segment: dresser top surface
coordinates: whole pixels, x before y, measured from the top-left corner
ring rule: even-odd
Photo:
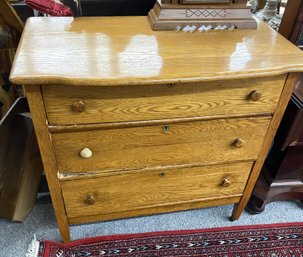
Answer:
[[[214,31],[207,33],[196,32],[192,33],[169,31],[152,31],[146,17],[83,17],[79,18],[65,17],[38,17],[29,19],[26,24],[23,35],[18,48],[11,74],[11,81],[16,84],[54,84],[79,85],[115,85],[186,82],[204,81],[261,76],[267,76],[290,72],[303,71],[303,53],[285,39],[262,22],[258,22],[258,29],[246,29],[230,31]]]

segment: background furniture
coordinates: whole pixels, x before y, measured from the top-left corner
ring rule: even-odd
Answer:
[[[265,24],[260,22],[257,30],[222,31],[205,34],[197,33],[155,32],[151,30],[146,17],[61,18],[35,18],[28,22],[11,75],[11,82],[25,85],[52,199],[61,235],[65,242],[70,240],[69,224],[73,224],[226,204],[235,204],[231,219],[238,219],[249,198],[298,76],[295,72],[303,71],[303,54]],[[60,43],[64,37],[64,48]]]
[[[291,0],[293,1],[288,1],[279,30],[279,33],[296,45],[300,47],[303,43],[303,11],[303,2],[299,0]]]
[[[303,78],[301,77],[296,86],[276,136],[271,150],[268,156],[252,195],[247,207],[249,211],[255,214],[260,213],[264,210],[266,204],[278,200],[285,200],[292,199],[303,200]],[[299,0],[289,1],[279,30],[281,34],[295,44],[298,45],[302,44],[303,36],[303,2]]]
[[[286,111],[276,136],[275,141],[267,158],[250,200],[247,207],[249,211],[255,214],[262,212],[267,204],[273,201],[282,200],[303,200],[303,116],[303,77],[297,84]]]
[[[257,25],[256,20],[252,17],[251,6],[247,4],[247,0],[239,0],[235,1],[231,0],[193,0],[157,0],[155,5],[148,14],[148,20],[153,30],[173,30],[191,32],[198,30],[201,32],[208,32],[211,30],[232,30],[236,28],[239,29],[255,29]]]
[[[155,4],[156,0],[143,0],[145,1],[139,0],[81,0],[82,12],[82,16],[131,16],[129,15],[135,16],[142,15],[146,16],[150,10]],[[34,16],[33,10],[29,7],[25,5],[24,1],[19,1],[17,2],[13,2],[12,5],[14,7],[21,18],[24,22],[28,17]]]
[[[7,112],[16,99],[18,97],[24,95],[22,87],[12,87],[8,79],[12,62],[14,58],[16,48],[18,44],[20,36],[22,32],[23,28],[23,24],[14,10],[6,0],[2,0],[4,1],[0,1],[0,64],[1,62],[0,69],[0,121],[2,116]]]
[[[26,98],[17,98],[24,95],[22,86],[12,86],[8,78],[18,42],[23,29],[23,24],[14,10],[6,0],[0,2],[0,98],[0,140],[1,144],[0,151],[0,218],[5,218],[17,221],[23,221],[34,205],[36,200],[38,187],[43,167],[35,135],[31,117],[30,115]]]
[[[17,100],[6,115],[0,122],[0,140],[1,144],[0,151],[0,218],[10,219],[16,221],[23,221],[36,202],[37,193],[40,179],[43,168],[41,159],[34,131],[34,129],[26,98],[18,98]]]

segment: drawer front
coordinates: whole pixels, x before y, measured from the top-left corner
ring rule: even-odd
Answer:
[[[285,75],[281,76],[257,79],[248,79],[214,82],[190,84],[162,85],[148,85],[104,87],[80,87],[43,86],[43,95],[45,102],[46,110],[50,125],[84,124],[95,123],[117,122],[151,120],[191,117],[201,117],[219,115],[237,115],[263,113],[273,113],[279,98],[285,79]]]
[[[87,179],[73,180],[61,182],[62,191],[68,218],[118,212],[169,205],[208,200],[212,200],[218,198],[225,198],[242,195],[250,171],[252,166],[252,162],[243,162],[225,165],[216,165],[183,169],[173,169],[161,171],[153,171],[107,176],[91,179]]]
[[[256,159],[271,118],[263,118],[253,118],[225,119],[196,122],[140,127],[110,129],[54,134],[52,136],[53,140],[60,173],[88,172],[97,172],[117,170],[127,170],[174,165],[189,164],[196,164],[201,165],[234,161],[239,160],[251,160]]]

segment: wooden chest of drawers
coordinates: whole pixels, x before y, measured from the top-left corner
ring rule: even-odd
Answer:
[[[250,195],[292,91],[293,86],[303,68],[302,53],[263,23],[258,23],[258,30],[219,31],[206,34],[196,33],[155,32],[151,30],[145,17],[118,17],[114,18],[33,18],[27,22],[11,75],[11,80],[16,84],[25,85],[55,211],[63,241],[70,241],[68,225],[73,224],[226,204],[236,204],[231,219],[238,219]]]

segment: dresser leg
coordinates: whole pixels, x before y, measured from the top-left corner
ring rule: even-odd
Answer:
[[[238,204],[234,204],[234,205],[233,209],[232,214],[229,219],[230,221],[234,221],[238,219],[239,219],[240,216],[243,210],[243,208],[240,209],[240,205]]]
[[[59,229],[63,242],[66,243],[67,243],[71,241],[69,226],[64,224],[60,224],[60,226],[58,222],[58,225]]]

